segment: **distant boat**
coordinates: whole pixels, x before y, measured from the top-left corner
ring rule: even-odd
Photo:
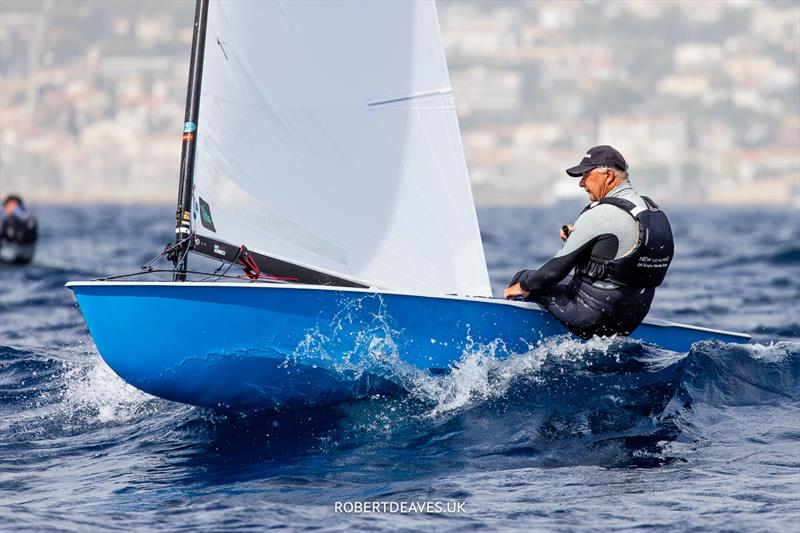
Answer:
[[[233,2],[197,0],[183,141],[175,244],[169,252],[174,264],[173,282],[91,281],[70,283],[100,354],[112,369],[129,383],[155,396],[195,405],[236,409],[327,404],[362,396],[386,387],[385,365],[409,365],[420,370],[445,371],[467,350],[491,345],[500,357],[523,352],[547,337],[570,334],[557,320],[531,303],[493,300],[433,1],[381,1]],[[747,335],[650,320],[630,337],[682,352],[703,338],[746,343]],[[212,274],[204,281],[188,281],[187,258],[190,253],[244,267],[252,282],[231,282]]]
[[[578,199],[585,200],[586,195],[584,190],[575,186],[576,183],[565,180],[561,180],[554,183],[551,189],[551,193],[557,200],[568,199]]]

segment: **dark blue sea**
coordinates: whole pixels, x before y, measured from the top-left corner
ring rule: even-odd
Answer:
[[[688,353],[675,353],[625,340],[555,341],[502,361],[485,352],[465,353],[448,375],[429,376],[403,394],[299,412],[224,413],[162,401],[127,386],[99,358],[66,281],[134,271],[172,239],[173,205],[159,206],[35,206],[42,226],[39,250],[33,266],[0,269],[0,530],[215,530],[314,529],[352,531],[576,530],[635,529],[757,531],[798,531],[800,522],[800,212],[795,209],[667,207],[677,239],[676,257],[664,286],[659,289],[650,316],[753,334],[754,342],[745,346],[708,342],[697,343]],[[479,211],[487,258],[496,294],[515,271],[540,265],[559,248],[558,226],[574,219],[580,205],[565,203],[547,208],[487,208]],[[381,502],[368,513],[344,512],[366,502]]]

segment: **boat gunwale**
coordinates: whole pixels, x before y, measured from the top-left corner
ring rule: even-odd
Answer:
[[[538,304],[523,301],[507,300],[492,297],[443,294],[439,295],[418,293],[405,291],[380,289],[374,287],[362,288],[289,283],[251,282],[211,282],[189,281],[178,282],[172,281],[118,281],[88,280],[86,281],[70,281],[65,284],[65,288],[99,286],[158,286],[181,287],[215,287],[238,288],[281,289],[295,289],[361,293],[372,295],[381,294],[485,303],[511,306],[546,313]],[[692,330],[736,337],[748,341],[752,340],[752,336],[746,333],[737,332],[679,323],[657,318],[645,318],[641,325],[645,325],[653,327],[676,327]]]

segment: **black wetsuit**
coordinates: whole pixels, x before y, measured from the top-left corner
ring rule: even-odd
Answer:
[[[21,205],[11,214],[4,218],[0,227],[0,262],[8,263],[23,264],[29,263],[33,256],[38,235],[37,220],[28,209]]]
[[[522,289],[531,293],[528,299],[542,305],[574,333],[584,337],[596,335],[628,335],[639,325],[648,313],[657,286],[662,283],[673,254],[674,248],[671,230],[666,217],[653,202],[636,194],[628,183],[624,183],[611,191],[607,197],[588,206],[575,222],[574,229],[558,254],[538,270],[524,270],[517,273],[509,285],[519,283]],[[565,283],[559,284],[574,269],[574,275]]]

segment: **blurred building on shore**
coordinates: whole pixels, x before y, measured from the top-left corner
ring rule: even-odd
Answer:
[[[473,186],[478,203],[543,203],[582,193],[564,173],[593,144],[613,144],[629,159],[633,183],[663,201],[799,205],[800,191],[800,7],[796,2],[712,0],[705,2],[572,2],[537,0],[504,2],[444,1],[437,3]],[[182,125],[194,2],[187,0],[164,2],[53,0],[4,0],[0,5],[0,193],[16,191],[38,201],[175,201]]]

